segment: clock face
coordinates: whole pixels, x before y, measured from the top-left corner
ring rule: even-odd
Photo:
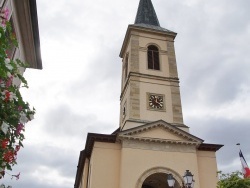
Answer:
[[[163,96],[161,95],[150,94],[149,97],[149,107],[155,109],[164,109],[164,103]]]

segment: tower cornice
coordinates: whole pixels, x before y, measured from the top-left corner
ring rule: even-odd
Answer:
[[[178,33],[176,33],[167,29],[163,28],[159,26],[150,25],[146,24],[129,24],[126,33],[119,56],[122,58],[123,58],[125,49],[126,49],[129,39],[132,34],[132,31],[142,32],[146,33],[157,34],[158,36],[162,35],[163,36],[167,36],[173,38],[173,41]]]
[[[155,80],[163,81],[171,83],[179,83],[179,78],[177,77],[165,77],[153,75],[140,73],[134,72],[130,72],[127,79],[125,83],[125,85],[121,93],[120,98],[121,100],[129,83],[132,78],[143,78]]]

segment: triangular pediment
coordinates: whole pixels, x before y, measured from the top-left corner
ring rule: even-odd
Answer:
[[[187,140],[182,137],[182,136],[174,134],[170,132],[163,127],[154,127],[154,128],[146,130],[147,131],[142,132],[137,134],[136,136],[148,138],[155,138],[162,139],[179,140]]]
[[[197,145],[203,142],[203,140],[187,132],[182,130],[174,125],[172,125],[162,120],[150,123],[130,129],[123,131],[119,133],[119,138],[124,139],[133,139],[145,141],[162,142],[176,143],[185,144],[192,144]]]

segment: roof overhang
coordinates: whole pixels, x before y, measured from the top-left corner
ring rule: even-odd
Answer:
[[[42,63],[40,45],[39,29],[38,24],[37,8],[36,4],[36,0],[19,0],[17,1],[13,1],[16,11],[16,16],[18,20],[19,24],[20,31],[21,33],[23,46],[24,50],[25,58],[30,68],[38,69],[42,69]]]
[[[86,158],[86,154],[85,150],[82,150],[80,153],[79,159],[78,163],[76,176],[75,181],[74,188],[78,188],[80,184],[82,175],[83,174],[83,170]]]
[[[76,177],[75,179],[75,183],[74,187],[77,188],[79,187],[83,171],[84,165],[86,158],[90,158],[94,145],[95,142],[100,142],[115,143],[117,135],[115,134],[108,135],[104,134],[88,133],[87,139],[86,141],[85,148],[82,152],[81,150],[80,154],[77,169]]]
[[[225,145],[215,144],[201,143],[203,144],[199,145],[198,150],[205,151],[212,151],[216,152],[217,151],[222,147]]]

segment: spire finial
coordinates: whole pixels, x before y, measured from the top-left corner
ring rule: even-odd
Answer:
[[[139,6],[137,12],[136,18],[135,20],[135,24],[145,24],[157,26],[160,26],[157,16],[152,3],[151,0],[140,0]]]

